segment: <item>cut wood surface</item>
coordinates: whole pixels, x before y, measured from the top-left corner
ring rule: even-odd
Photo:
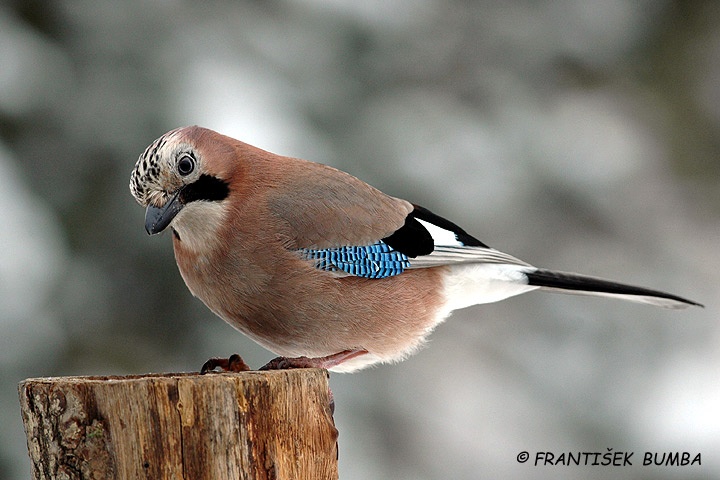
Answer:
[[[171,374],[113,377],[63,377],[27,379],[19,384],[19,393],[34,478],[39,479],[311,479],[337,479],[337,434],[331,414],[327,371],[315,369],[294,370],[211,374]]]

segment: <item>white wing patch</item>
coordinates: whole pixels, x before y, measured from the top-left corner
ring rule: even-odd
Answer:
[[[436,246],[463,246],[463,244],[457,240],[456,233],[421,219],[416,218],[417,221],[422,224],[425,229],[430,233]]]

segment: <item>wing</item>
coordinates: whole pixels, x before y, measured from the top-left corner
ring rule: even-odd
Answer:
[[[490,248],[458,226],[424,208],[385,194],[351,175],[328,166],[307,161],[282,157],[282,174],[272,178],[275,188],[269,189],[267,203],[273,217],[278,221],[277,232],[288,249],[297,251],[301,257],[311,262],[319,269],[341,276],[353,275],[368,278],[383,278],[400,274],[407,269],[424,268],[461,263],[488,263],[522,265],[526,263]]]
[[[368,245],[346,245],[328,248],[305,248],[297,250],[303,258],[314,263],[315,267],[339,276],[353,275],[368,278],[384,278],[400,274],[407,269],[427,268],[462,263],[482,263],[530,266],[521,260],[488,247],[455,224],[419,206],[414,206],[413,210],[408,214],[403,225],[388,236]]]

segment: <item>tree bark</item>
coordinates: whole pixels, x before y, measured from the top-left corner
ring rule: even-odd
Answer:
[[[315,369],[212,374],[205,375],[180,374],[115,377],[67,377],[28,379],[20,383],[19,392],[33,474],[35,479],[304,479],[337,479],[337,434],[331,413],[327,371]]]

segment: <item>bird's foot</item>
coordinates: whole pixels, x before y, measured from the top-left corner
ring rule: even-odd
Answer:
[[[303,356],[299,357],[278,357],[272,360],[258,370],[278,370],[298,368],[314,368],[329,369],[358,356],[369,353],[363,349],[356,349],[354,350],[347,350],[323,357],[312,358]]]
[[[234,354],[227,358],[216,358],[218,357],[211,358],[203,365],[200,371],[201,375],[214,371],[218,368],[222,371],[227,372],[237,372],[250,371],[251,369],[238,354]]]
[[[354,350],[347,350],[323,357],[278,357],[272,360],[258,370],[279,370],[299,368],[314,368],[329,369],[358,356],[369,353],[363,349],[356,349]],[[200,374],[204,374],[218,370],[226,372],[239,372],[250,371],[251,369],[238,354],[234,354],[227,358],[221,358],[217,357],[211,358],[201,367]]]

